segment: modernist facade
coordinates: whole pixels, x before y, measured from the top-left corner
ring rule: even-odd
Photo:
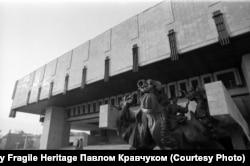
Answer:
[[[14,117],[17,111],[41,115],[44,119],[44,127],[41,142],[41,149],[53,149],[67,146],[69,139],[70,129],[90,130],[89,144],[100,142],[108,144],[115,143],[124,143],[113,130],[99,129],[99,109],[102,104],[116,105],[126,93],[135,93],[140,96],[135,83],[140,79],[152,79],[160,81],[164,84],[166,92],[170,98],[177,97],[182,101],[183,96],[179,91],[187,89],[190,85],[204,87],[205,83],[221,80],[237,108],[249,125],[250,113],[250,33],[250,1],[239,1],[231,2],[219,0],[211,1],[195,1],[181,2],[170,0],[162,2],[108,30],[94,38],[71,50],[20,79],[16,83],[13,94],[13,103],[9,117]],[[224,138],[224,142],[229,142],[227,148],[245,148],[247,140],[241,128],[235,128],[236,137],[231,134],[230,139]]]

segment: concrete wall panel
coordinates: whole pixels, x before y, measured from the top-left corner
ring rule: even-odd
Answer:
[[[210,84],[205,84],[205,86],[207,97],[210,114],[212,116],[220,120],[220,123],[223,123],[227,125],[235,122],[239,124],[245,133],[249,140],[250,140],[250,134],[248,125],[245,118],[242,115],[242,114],[231,97],[221,81],[216,81],[218,82],[208,83]]]
[[[214,22],[212,18],[212,14],[209,12],[208,7],[210,3],[209,1],[198,1],[200,2],[194,1],[181,2],[175,1],[177,2],[172,2],[173,7],[173,11],[175,19],[175,25],[177,32],[176,32],[178,48],[180,51],[178,52],[186,52],[182,50],[194,46],[205,42],[213,39],[217,42],[217,36],[216,28]],[[190,49],[186,50],[187,51]]]
[[[168,35],[167,36],[166,27],[167,25],[173,23],[173,16],[171,7],[170,2],[166,1],[140,14],[139,14],[138,18],[139,26],[139,36],[141,45],[140,50],[139,57],[139,64],[144,65],[157,60],[169,57],[170,51]]]
[[[112,32],[113,31],[109,30],[105,32],[104,32],[103,36],[104,35],[103,39],[104,37],[103,41],[104,39],[104,44],[103,42],[104,46],[104,52],[110,51],[111,49],[111,38]]]
[[[43,80],[44,73],[45,69],[45,66],[44,66],[40,68],[35,71],[34,79],[33,84],[33,86],[31,88],[31,93],[29,103],[32,103],[37,101],[38,92],[39,88],[40,87]]]
[[[56,71],[57,61],[57,59],[54,60],[47,64],[46,65],[45,69],[44,78],[42,82],[42,87],[40,99],[44,99],[48,98],[50,86],[50,82],[53,81]]]
[[[104,79],[104,68],[105,64],[104,59],[105,61],[105,56],[95,56],[91,58],[92,59],[88,61],[87,66],[87,74],[86,83],[88,84],[99,80]]]
[[[108,41],[106,40],[105,39],[105,33],[103,33],[90,41],[89,55],[89,59],[87,63],[87,78],[87,83],[95,82],[104,78],[104,60],[106,56],[110,55],[110,51],[106,52],[107,45],[103,44]],[[88,74],[88,73],[92,73],[90,74]]]
[[[44,79],[42,81],[41,99],[47,98],[49,93],[50,82],[54,81],[53,95],[63,92],[66,74],[70,73],[69,82],[69,89],[73,89],[80,86],[82,77],[82,69],[86,64],[87,68],[87,84],[103,79],[104,75],[104,61],[107,55],[110,57],[110,77],[132,69],[132,48],[135,43],[139,48],[139,65],[142,66],[170,57],[170,49],[168,35],[169,29],[174,29],[176,33],[177,47],[180,54],[192,50],[214,43],[218,42],[218,36],[215,24],[212,15],[217,10],[221,10],[223,14],[230,36],[236,36],[250,31],[250,2],[246,1],[233,2],[217,0],[213,1],[180,1],[169,0],[158,4],[139,14],[123,22],[111,29],[99,35],[90,41],[74,49],[72,56],[70,51],[62,56],[45,65]],[[13,102],[13,106],[20,106],[25,105],[26,97],[24,97],[31,87],[31,95],[30,102],[35,102],[38,91],[40,70],[39,68],[34,76],[27,81],[27,76],[19,80],[15,97]]]
[[[58,61],[56,70],[56,74],[54,78],[54,80],[53,95],[55,95],[61,93],[64,91],[65,79],[66,75],[68,72],[71,66],[71,61],[72,51],[70,51],[66,53],[65,54],[58,58]],[[69,78],[70,80],[70,77]]]
[[[222,1],[223,11],[225,13],[224,17],[225,17],[226,22],[230,35],[230,36],[234,36],[244,32],[247,30],[248,31],[250,31],[250,6],[249,2],[245,1],[238,1],[236,6],[236,2],[225,1],[227,2]],[[237,31],[242,31],[241,33]]]
[[[138,16],[139,15],[135,16],[129,19],[130,21],[129,37],[129,38],[133,40],[134,39],[138,38],[139,36],[139,25],[137,24],[139,24],[138,20]]]
[[[26,105],[27,99],[28,94],[30,86],[30,82],[31,82],[33,77],[33,73],[32,73],[28,75],[27,75],[19,80],[19,82],[17,86],[15,97],[12,104],[12,108],[16,108],[17,107]]]
[[[114,75],[123,71],[126,70],[132,69],[132,52],[133,42],[130,35],[130,27],[133,27],[136,23],[134,20],[134,18],[132,18],[118,25],[112,29],[112,41],[111,60],[111,75]]]
[[[86,66],[86,61],[88,58],[89,41],[79,46],[73,50],[72,61],[71,67],[69,71],[69,84],[68,89],[70,90],[81,86],[82,78],[82,70],[84,66],[85,64]],[[88,75],[88,70],[87,73]]]

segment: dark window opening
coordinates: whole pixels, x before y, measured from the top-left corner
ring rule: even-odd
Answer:
[[[186,94],[182,91],[187,91],[186,83],[184,82],[182,83],[180,83],[180,91],[181,97],[184,97],[185,95]]]
[[[115,98],[112,98],[111,101],[111,105],[114,106],[115,106]]]
[[[66,110],[67,114],[67,117],[70,117],[71,115],[71,108],[67,108]]]
[[[72,107],[71,110],[71,115],[74,116],[75,116],[75,107]]]
[[[100,112],[100,106],[98,101],[96,104],[96,112]]]
[[[191,86],[195,88],[199,86],[199,84],[198,80],[191,80]]]
[[[237,87],[236,81],[235,77],[234,72],[229,72],[227,73],[219,74],[217,75],[217,79],[223,82],[224,86],[229,89]]]
[[[72,107],[72,115],[75,116],[76,115],[75,112],[75,107]]]
[[[66,75],[65,78],[64,90],[63,94],[67,94],[66,93],[68,89],[69,75]]]
[[[133,72],[138,72],[139,67],[138,64],[139,66],[138,62],[139,64],[138,59],[138,47],[135,43],[135,46],[134,44],[132,49],[133,55]]]
[[[41,93],[42,87],[39,87],[37,97],[37,102],[39,102]]]
[[[168,34],[170,47],[170,52],[171,50],[170,56],[172,61],[177,60],[178,60],[178,53],[176,39],[175,32],[172,28],[172,30],[169,30]]]
[[[70,110],[70,115],[71,117],[74,116],[74,108],[72,106]]]
[[[203,80],[204,80],[204,84],[212,82],[212,81],[211,77],[204,77]]]
[[[103,105],[103,100],[102,100],[98,102],[99,107],[100,106]]]
[[[105,67],[104,80],[106,83],[109,79],[109,65],[110,61],[109,57],[106,57],[105,62]]]
[[[83,106],[81,105],[79,105],[79,114],[82,115],[83,113]]]
[[[93,112],[96,112],[96,105],[98,104],[94,103],[93,104]]]
[[[105,99],[104,102],[104,104],[109,104],[109,99]]]
[[[12,99],[14,99],[16,93],[18,82],[17,80],[15,83],[15,85],[14,90],[12,94]]]
[[[97,132],[100,130],[90,130],[90,135],[92,136],[96,136],[101,135]]]
[[[74,107],[75,116],[79,114],[78,109],[78,107]]]
[[[213,19],[214,19],[218,34],[218,39],[221,45],[226,45],[230,43],[229,36],[229,35],[226,28],[224,20],[223,15],[219,9],[218,11],[214,12],[213,15]]]
[[[52,94],[54,82],[51,82],[50,85],[49,95],[48,98],[50,99],[52,96]]]
[[[87,112],[86,105],[84,105],[82,106],[83,110],[83,113],[86,114]]]
[[[29,103],[31,92],[29,89],[27,96],[26,105],[30,104]]]
[[[93,112],[97,112],[97,103],[93,103]]]
[[[91,103],[89,103],[88,106],[88,113],[91,113],[92,112],[91,107]]]
[[[78,110],[78,113],[80,116],[81,112],[81,106],[77,106]]]
[[[175,85],[171,85],[169,86],[170,94],[170,98],[172,98],[176,97],[176,90]]]
[[[100,136],[107,136],[107,130],[105,129],[101,129],[100,132]]]
[[[166,95],[168,91],[167,89],[167,86],[165,85],[163,85],[163,90]]]
[[[86,81],[87,71],[87,69],[85,65],[82,71],[82,80],[81,89],[84,89],[86,85]]]
[[[44,122],[45,118],[45,116],[44,115],[40,115],[39,122]]]
[[[142,93],[139,89],[138,92],[138,101],[139,99],[138,103],[140,103],[140,100],[142,96]],[[166,85],[165,88],[167,88]],[[167,91],[166,90],[166,92],[167,92]]]
[[[135,92],[132,93],[132,94],[135,99],[135,104],[139,104],[138,101],[139,96],[137,91]]]
[[[123,96],[118,96],[117,99],[118,106],[120,107],[122,99],[123,99]]]
[[[97,106],[97,112],[100,112],[100,106],[103,105],[103,100],[99,100]]]

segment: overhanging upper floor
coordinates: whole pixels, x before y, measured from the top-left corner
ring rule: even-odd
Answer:
[[[45,107],[52,105],[63,106],[68,106],[105,97],[136,90],[136,83],[138,79],[145,78],[155,79],[165,83],[171,82],[214,72],[225,69],[240,66],[241,57],[244,53],[248,53],[250,17],[249,2],[245,1],[231,3],[222,1],[216,2],[185,2],[185,5],[172,1],[165,1],[131,18],[74,49],[36,70],[30,74],[17,81],[13,96],[12,110],[41,114]],[[214,13],[219,10],[223,16],[226,30],[230,38],[230,43],[222,47],[220,44],[220,35]],[[138,60],[139,72],[131,72],[134,64],[134,44],[138,48],[137,52]],[[174,53],[176,50],[180,59],[176,61],[171,61],[171,57]],[[106,72],[106,57],[109,57],[108,72]],[[109,77],[109,81],[103,82],[106,73]],[[174,30],[175,38],[169,36]],[[191,13],[189,9],[195,9]],[[177,46],[173,47],[172,42]],[[86,84],[87,86],[81,89]]]

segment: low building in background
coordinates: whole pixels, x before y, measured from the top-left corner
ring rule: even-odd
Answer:
[[[4,135],[1,139],[0,145],[0,149],[5,150],[38,150],[40,146],[40,139],[41,135],[36,135],[25,133],[22,131],[21,131],[17,133],[11,133],[11,130],[8,134]]]

